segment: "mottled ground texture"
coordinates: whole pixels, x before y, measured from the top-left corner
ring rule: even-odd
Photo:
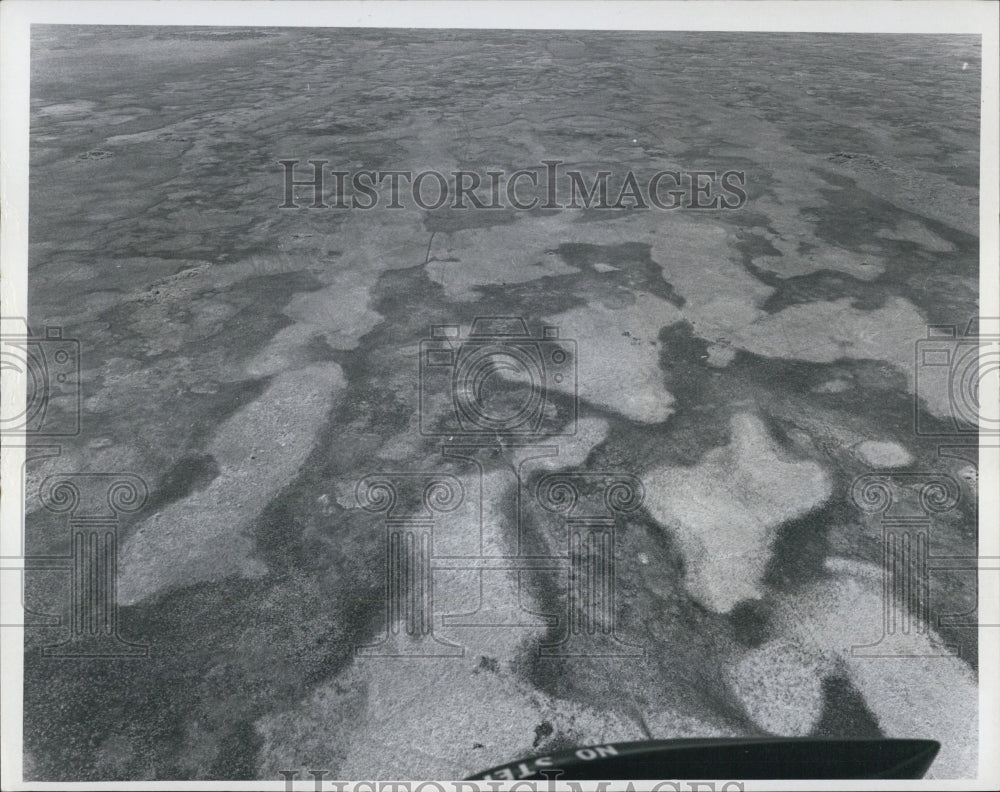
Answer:
[[[30,627],[25,654],[25,767],[30,780],[279,779],[279,769],[327,768],[334,777],[460,777],[509,760],[571,744],[677,736],[788,735],[932,737],[943,742],[935,777],[976,773],[977,693],[974,574],[954,560],[976,554],[976,457],[953,431],[946,377],[915,371],[915,351],[929,324],[965,324],[978,310],[978,38],[872,36],[76,28],[36,27],[32,38],[30,323],[37,333],[52,324],[81,343],[81,433],[26,466],[28,554],[70,553],[69,516],[42,508],[38,487],[49,474],[132,473],[147,482],[149,501],[118,525],[119,635],[148,649],[148,658],[51,658],[41,651],[70,637],[68,626]],[[513,170],[556,158],[590,173],[742,169],[749,199],[741,210],[420,211],[283,210],[282,158],[330,160],[329,169]],[[533,338],[558,325],[528,356],[568,355],[525,392],[524,370],[485,367],[476,383],[419,376],[432,324],[460,325],[457,351],[479,316],[523,317]],[[468,384],[495,415],[538,409],[537,432],[459,437],[453,398]],[[878,471],[894,516],[924,516],[928,480],[945,480],[945,503],[922,523],[904,523],[888,573],[877,489],[851,486]],[[69,615],[70,576],[59,569],[31,573],[26,596],[34,613]],[[926,551],[931,571],[906,578],[906,560]]]

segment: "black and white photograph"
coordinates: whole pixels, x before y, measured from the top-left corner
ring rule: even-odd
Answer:
[[[1000,623],[997,59],[998,6],[984,2],[704,3],[614,2],[470,3],[10,3],[2,4],[2,490],[3,790],[102,782],[100,787],[420,792],[527,790],[720,790],[863,787],[996,789]]]

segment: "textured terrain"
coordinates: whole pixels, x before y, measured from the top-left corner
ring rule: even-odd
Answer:
[[[40,28],[32,39],[30,323],[81,341],[81,432],[26,466],[28,555],[67,553],[67,518],[41,506],[38,485],[51,474],[132,473],[147,483],[149,500],[118,529],[118,600],[121,637],[149,647],[147,658],[50,658],[41,649],[66,639],[64,627],[36,626],[25,632],[25,777],[35,780],[280,778],[279,769],[328,768],[334,777],[457,777],[564,745],[653,737],[775,734],[931,737],[944,744],[932,775],[974,775],[978,723],[974,575],[957,564],[931,571],[926,612],[909,600],[886,603],[882,525],[851,498],[856,478],[880,470],[905,514],[920,515],[920,482],[945,475],[957,486],[955,502],[928,522],[930,556],[973,557],[976,546],[976,456],[951,435],[949,391],[919,384],[914,351],[932,323],[964,326],[978,310],[979,43],[971,38],[882,36]],[[283,210],[282,158],[330,160],[330,169],[516,170],[551,158],[590,171],[744,170],[748,200],[740,210]],[[534,339],[549,325],[575,344],[575,377],[547,383],[542,433],[529,437],[479,436],[475,448],[425,430],[447,426],[450,393],[421,393],[421,346],[435,324],[469,325],[480,316],[524,317]],[[576,547],[554,483],[550,510],[538,506],[547,476],[567,473],[580,482],[575,514],[598,514],[607,477],[641,482],[641,502],[616,512],[612,550],[588,533]],[[433,572],[388,545],[386,521],[423,515],[418,486],[437,477],[463,496],[454,510],[435,512]],[[433,604],[405,611],[434,631],[411,639],[387,611],[387,553],[412,578],[433,578]],[[45,570],[30,576],[27,603],[38,614],[67,609],[68,576]],[[389,513],[364,508],[364,477],[391,473],[404,482]],[[572,596],[593,560],[614,566],[613,588],[600,601]],[[517,380],[489,377],[500,410],[519,397]],[[880,642],[885,620],[912,626]]]

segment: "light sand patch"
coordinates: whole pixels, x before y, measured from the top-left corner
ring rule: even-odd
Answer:
[[[346,385],[340,366],[327,362],[277,376],[263,395],[222,424],[205,450],[216,458],[221,473],[206,488],[169,505],[143,522],[122,546],[118,597],[122,604],[134,604],[171,586],[183,586],[233,575],[255,577],[265,574],[266,567],[254,554],[254,540],[242,531],[295,475],[312,450],[316,433],[340,392]]]
[[[372,223],[366,212],[354,212],[349,221],[339,228],[335,234],[329,235],[328,242],[341,252],[335,271],[349,272],[359,279],[368,279],[374,284],[382,271],[418,266],[424,263],[427,253],[427,246],[430,235],[422,225],[423,213],[415,211],[402,211],[392,215],[392,222]]]
[[[297,322],[315,325],[328,344],[337,349],[354,349],[357,345],[357,340],[377,324],[381,316],[368,308],[370,289],[369,285],[349,277],[338,277],[329,287],[318,292],[310,292],[296,295],[283,312]]]
[[[737,736],[732,727],[721,721],[713,721],[670,710],[651,713],[646,713],[643,718],[653,739],[701,738],[709,737],[730,737]],[[641,738],[635,739],[649,739],[644,733]]]
[[[467,301],[476,298],[478,286],[522,283],[554,275],[564,275],[580,272],[577,268],[566,264],[554,251],[563,243],[581,243],[599,245],[613,244],[620,241],[622,231],[610,222],[574,223],[569,212],[543,216],[521,216],[516,223],[435,234],[425,271],[431,280],[442,285],[449,300]]]
[[[336,680],[317,687],[312,693],[289,710],[265,714],[255,724],[256,730],[263,740],[257,759],[258,778],[280,778],[280,770],[309,768],[324,769],[332,771],[340,767],[345,758],[350,736],[367,705],[367,685],[361,672],[355,667],[340,675]]]
[[[910,393],[915,389],[915,343],[927,335],[927,321],[910,302],[900,297],[892,297],[880,308],[868,311],[852,307],[850,298],[793,305],[774,314],[761,314],[757,320],[734,331],[732,344],[757,355],[829,363],[843,358],[884,361],[906,375]],[[937,388],[922,387],[919,395],[924,406],[933,413],[942,417],[952,415],[952,405],[946,381],[942,380],[945,386]]]
[[[849,174],[859,188],[869,192],[907,212],[927,217],[973,236],[979,235],[978,190],[974,187],[959,185],[942,175],[936,174],[899,159],[887,161],[848,152],[838,152],[826,158],[829,165]]]
[[[822,677],[832,669],[830,662],[821,656],[807,652],[794,643],[780,638],[748,651],[727,671],[727,680],[734,694],[756,725],[773,734],[791,737],[808,735],[822,715],[823,705]]]
[[[296,322],[280,330],[248,365],[246,372],[252,376],[266,376],[293,366],[297,355],[312,338],[322,338],[331,348],[349,350],[357,347],[359,339],[377,325],[382,319],[381,315],[369,308],[370,285],[345,276],[321,291],[296,294],[283,312]]]
[[[824,270],[838,271],[860,280],[872,280],[884,273],[885,265],[882,258],[872,253],[858,253],[828,245],[803,252],[799,250],[797,241],[788,241],[777,238],[770,238],[771,244],[783,254],[779,256],[759,256],[754,258],[753,262],[756,266],[774,273],[783,278],[805,275]]]
[[[739,329],[733,342],[745,350],[759,355],[827,363],[843,358],[881,360],[912,373],[914,342],[926,335],[926,322],[914,306],[902,297],[892,297],[880,308],[869,311],[852,308],[851,298],[794,305],[773,314],[762,314],[758,320]]]
[[[706,348],[707,356],[706,361],[708,365],[717,368],[723,368],[733,361],[736,355],[736,350],[727,344],[719,343],[709,344]]]
[[[738,601],[763,596],[763,575],[771,554],[771,546],[777,527],[818,507],[832,494],[830,478],[821,466],[810,460],[788,460],[769,434],[763,422],[752,414],[738,414],[732,418],[732,438],[728,446],[712,450],[694,467],[663,467],[649,471],[644,477],[649,514],[676,536],[685,559],[685,581],[691,595],[715,612],[728,612]]]
[[[871,648],[851,649],[878,642],[882,634],[885,603],[883,595],[883,570],[872,565],[830,559],[826,565],[832,576],[818,582],[783,603],[776,616],[788,639],[797,642],[805,652],[817,657],[831,652],[842,660],[850,678],[887,737],[926,738],[941,741],[942,748],[927,778],[968,778],[977,775],[978,692],[975,674],[965,662],[944,652],[942,639],[931,630],[898,630],[891,639]],[[897,624],[903,624],[904,615],[896,611]],[[886,654],[897,656],[864,656]]]
[[[904,218],[899,221],[894,229],[882,229],[875,234],[878,238],[913,242],[933,252],[951,252],[955,250],[955,246],[930,230],[925,223],[908,218]]]
[[[659,364],[661,349],[658,334],[661,328],[678,321],[681,313],[671,303],[649,294],[637,292],[633,303],[616,308],[595,302],[545,319],[545,323],[560,327],[560,337],[578,339],[577,393],[579,398],[644,423],[656,423],[666,420],[673,412],[674,397],[667,391]],[[552,383],[556,389],[572,394],[572,383]]]
[[[606,438],[609,426],[606,420],[593,417],[586,417],[578,420],[575,434],[568,436],[548,439],[544,442],[554,444],[558,449],[558,454],[550,457],[542,457],[533,461],[533,465],[540,469],[557,469],[581,466],[586,460],[592,450]]]
[[[328,758],[342,777],[464,776],[500,763],[519,754],[532,755],[538,723],[549,721],[555,733],[579,734],[581,742],[642,737],[639,727],[615,714],[552,699],[515,676],[511,665],[531,642],[540,638],[547,628],[535,613],[540,607],[520,584],[516,571],[499,569],[481,573],[470,570],[437,573],[435,580],[435,631],[439,638],[465,647],[463,657],[360,657],[351,669],[300,706],[307,724],[325,739],[309,738],[303,744],[318,755],[305,756],[302,747],[280,730],[291,721],[286,715],[280,723],[258,722],[258,729],[268,734],[266,761],[274,766],[295,756],[310,761]],[[501,468],[481,474],[477,471],[459,477],[469,505],[482,504],[482,523],[463,506],[435,525],[434,551],[440,556],[481,556],[495,559],[512,554],[505,535],[510,522],[509,496],[517,482],[513,469]],[[342,712],[364,700],[357,717],[345,718]],[[531,456],[539,451],[525,448],[518,456]],[[479,523],[478,542],[469,543]],[[476,457],[490,454],[464,449]],[[343,751],[331,746],[347,745]],[[601,429],[596,422],[589,429]]]
[[[92,112],[96,106],[96,102],[85,100],[73,100],[75,101],[36,106],[32,111],[36,114],[44,116],[59,117],[63,118],[68,116],[77,115],[84,115]]]
[[[327,286],[321,290],[296,294],[282,312],[295,322],[280,330],[247,367],[252,376],[266,376],[297,365],[304,352],[303,347],[314,338],[321,338],[332,348],[345,350],[356,349],[360,338],[373,329],[384,318],[370,307],[371,293],[384,270],[410,267],[420,263],[426,236],[411,212],[392,225],[372,227],[357,221],[347,223],[333,239],[316,241],[320,248],[335,244],[344,248],[334,264],[323,260],[319,249],[302,261],[285,256],[255,257],[224,268],[244,277],[249,273],[260,275],[306,269]]]
[[[830,394],[841,393],[851,389],[853,387],[850,381],[842,378],[836,378],[826,381],[814,387],[812,390],[817,393]]]
[[[661,267],[663,276],[685,300],[681,310],[683,318],[690,322],[695,333],[706,340],[724,346],[728,345],[739,328],[760,317],[759,305],[773,293],[773,289],[747,273],[738,261],[730,231],[723,227],[671,216],[660,221],[646,236],[652,247],[651,256]]]
[[[870,440],[859,443],[852,451],[861,461],[875,469],[887,469],[907,466],[913,462],[913,457],[903,446],[891,441],[881,441]]]
[[[323,686],[294,709],[282,715],[263,717],[256,726],[265,739],[260,766],[262,771],[296,767],[324,767],[340,778],[461,778],[520,756],[537,755],[535,727],[544,722],[551,724],[553,737],[569,737],[580,744],[644,739],[640,726],[616,714],[545,695],[513,676],[503,661],[491,669],[483,666],[479,656],[472,654],[464,658],[371,658],[358,660],[353,668]]]

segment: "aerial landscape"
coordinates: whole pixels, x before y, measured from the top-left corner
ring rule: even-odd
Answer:
[[[942,742],[932,778],[975,777],[979,755],[976,564],[978,489],[974,384],[965,372],[979,317],[980,40],[976,36],[34,25],[31,38],[29,327],[52,371],[66,359],[73,378],[49,392],[25,464],[24,775],[30,781],[268,779],[321,767],[337,778],[462,778],[523,756],[612,741],[719,736],[923,737]]]

